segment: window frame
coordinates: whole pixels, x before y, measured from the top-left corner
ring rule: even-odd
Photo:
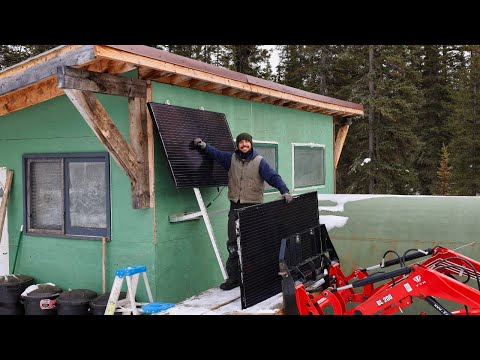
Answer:
[[[325,158],[325,154],[326,148],[325,144],[311,143],[292,143],[292,185],[293,191],[298,190],[314,190],[324,188],[326,187]],[[295,186],[295,148],[308,148],[306,149],[314,148],[323,148],[323,162],[322,162],[324,182],[323,184],[319,184],[304,186]]]
[[[110,158],[108,152],[98,152],[90,153],[86,152],[84,153],[45,153],[25,154],[22,156],[23,176],[23,185],[24,219],[25,233],[32,236],[55,237],[74,239],[101,239],[104,237],[110,240],[111,234],[111,197],[110,193],[111,189],[110,178]],[[103,162],[105,165],[105,184],[106,228],[80,228],[69,225],[70,217],[69,207],[70,201],[68,191],[68,185],[69,177],[68,164],[71,162]],[[62,190],[63,221],[61,230],[37,229],[31,227],[31,218],[27,215],[31,213],[30,188],[31,183],[30,164],[37,161],[42,161],[51,162],[58,161],[61,163],[63,178],[61,192]]]
[[[278,153],[278,149],[279,143],[274,141],[254,140],[253,139],[254,145],[252,146],[257,147],[274,147],[275,149],[275,155],[276,159],[275,170],[278,174],[279,160]],[[279,192],[274,186],[270,189],[264,190],[264,194],[266,194],[279,193]]]

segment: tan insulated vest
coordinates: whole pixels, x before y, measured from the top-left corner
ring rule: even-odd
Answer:
[[[263,156],[257,155],[253,160],[247,161],[243,161],[239,159],[235,153],[232,154],[231,165],[228,174],[229,178],[228,189],[228,196],[229,200],[236,202],[240,199],[240,203],[263,203],[264,197],[264,182],[259,173],[259,166]]]

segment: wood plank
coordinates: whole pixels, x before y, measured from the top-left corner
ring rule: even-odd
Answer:
[[[150,196],[150,207],[152,210],[152,222],[153,244],[155,245],[157,242],[157,221],[156,217],[155,194],[155,183],[154,160],[154,139],[153,122],[150,115],[149,111],[147,111],[147,125],[148,159],[149,178]],[[149,102],[153,101],[153,92],[151,80],[147,80],[147,96],[146,101]]]
[[[137,98],[146,98],[146,82],[143,80],[95,72],[67,67],[58,67],[57,77],[58,87],[62,89],[73,89],[111,95],[125,96]]]
[[[43,63],[51,59],[70,52],[81,47],[83,45],[61,45],[46,51],[37,55],[29,58],[4,69],[0,73],[0,79],[4,79],[14,75],[19,74],[25,71],[30,68]]]
[[[150,194],[150,208],[155,209],[155,187],[154,158],[154,140],[153,121],[151,118],[149,111],[147,111],[147,125],[148,159],[148,163]],[[147,82],[147,102],[153,101],[153,94],[152,85],[150,79]],[[156,224],[155,217],[154,219],[154,224]]]
[[[146,98],[135,98],[129,97],[128,105],[129,113],[129,122],[130,144],[135,154],[139,169],[136,183],[132,183],[132,206],[136,209],[150,207],[149,174],[148,159],[147,121],[147,115]]]
[[[0,96],[0,116],[5,115],[41,102],[46,101],[64,94],[63,90],[58,88],[56,77],[52,77],[16,91]]]
[[[131,71],[135,69],[134,65],[123,62],[119,62],[111,60],[105,59],[99,59],[85,66],[80,66],[85,70],[102,73],[116,74],[120,74],[125,73]]]
[[[211,83],[206,85],[198,87],[197,89],[204,91],[219,90],[226,88],[228,86],[216,83]]]
[[[57,68],[60,66],[74,66],[83,64],[95,59],[94,49],[92,45],[86,45],[75,49],[67,53],[61,54],[49,59],[45,62],[41,62],[26,69],[22,72],[3,78],[0,84],[0,95],[1,95],[20,89],[57,74]]]
[[[182,83],[187,82],[187,84],[190,79],[191,81],[191,77],[187,76],[179,75],[174,75],[170,77],[169,78],[169,83],[173,85],[178,85]]]
[[[139,170],[135,154],[131,147],[120,132],[104,108],[96,98],[95,95],[84,91],[72,89],[64,89],[65,93],[80,113],[99,139],[106,147],[110,154],[132,182],[136,182]]]
[[[2,184],[4,188],[4,190],[2,200],[0,206],[0,242],[2,241],[1,240],[5,218],[6,213],[8,204],[9,196],[12,183],[13,175],[13,171],[9,170],[7,172],[5,184]]]
[[[344,125],[340,127],[339,127],[336,138],[335,142],[334,155],[334,168],[337,169],[338,164],[339,160],[343,147],[348,131],[349,127],[349,125]]]
[[[141,66],[147,67],[180,75],[190,76],[192,78],[207,81],[241,89],[248,92],[263,94],[282,99],[314,106],[326,110],[331,110],[338,111],[342,113],[355,113],[358,115],[363,115],[363,110],[358,109],[354,109],[344,106],[332,104],[295,95],[257,85],[244,82],[228,78],[218,75],[176,64],[174,64],[140,55],[118,50],[104,45],[94,45],[94,51],[97,57],[113,59]]]
[[[234,94],[242,91],[241,89],[235,88],[227,88],[223,90],[222,89],[222,94],[225,95],[230,96]]]

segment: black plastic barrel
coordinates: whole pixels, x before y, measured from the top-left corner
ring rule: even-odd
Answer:
[[[107,305],[110,294],[110,292],[107,292],[103,294],[90,301],[90,310],[93,315],[104,315]],[[117,300],[121,300],[126,298],[126,292],[121,292],[119,295],[119,299]],[[122,315],[122,313],[120,312],[115,312],[114,315]]]
[[[34,283],[34,278],[30,276],[17,274],[11,274],[9,275],[0,276],[0,315],[24,315],[25,313],[23,304],[21,302],[21,294],[26,288]]]
[[[61,293],[56,300],[57,312],[58,315],[91,315],[89,302],[98,296],[98,294],[91,290],[85,289],[73,289]]]
[[[37,284],[38,288],[25,294],[21,296],[24,305],[25,311],[25,315],[57,315],[56,300],[63,291],[60,287],[54,285],[48,284]]]

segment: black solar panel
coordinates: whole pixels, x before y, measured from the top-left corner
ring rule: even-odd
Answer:
[[[193,139],[199,137],[208,143],[223,151],[235,151],[234,143],[225,115],[221,113],[150,102],[147,104],[151,115],[156,124],[165,152],[176,188],[184,188],[224,186],[228,185],[228,172],[207,155],[193,147]]]
[[[282,278],[279,274],[279,252],[282,239],[294,234],[319,225],[319,217],[317,191],[295,196],[291,203],[287,204],[282,200],[274,201],[258,205],[254,205],[237,210],[238,221],[237,225],[241,274],[241,299],[242,309],[248,308],[281,292],[282,288],[281,282]]]

